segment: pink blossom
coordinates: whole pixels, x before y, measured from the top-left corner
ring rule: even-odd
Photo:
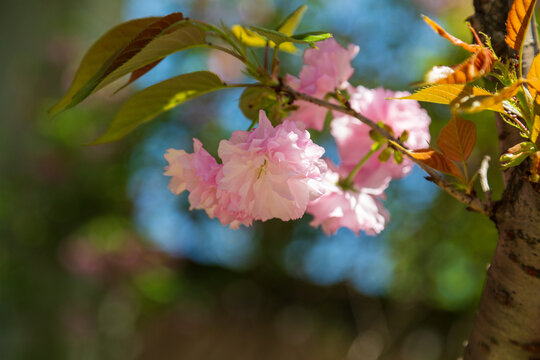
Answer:
[[[324,191],[323,176],[326,169],[326,163],[320,159],[324,152],[323,148],[313,143],[308,132],[299,128],[294,122],[286,121],[274,128],[262,110],[259,119],[259,126],[253,131],[235,131],[229,140],[221,140],[218,151],[222,161],[221,165],[203,149],[199,140],[194,139],[194,153],[190,154],[182,150],[169,149],[165,157],[169,163],[165,175],[171,176],[169,187],[173,193],[178,194],[185,190],[190,192],[189,199],[192,209],[204,209],[210,218],[217,217],[223,225],[237,228],[241,225],[250,226],[253,220],[267,220],[275,217],[283,220],[298,219],[305,213],[308,202],[320,196]]]
[[[249,227],[253,219],[241,211],[227,210],[229,202],[217,198],[227,199],[227,195],[221,191],[218,193],[217,185],[216,181],[221,172],[222,167],[207,151],[203,149],[202,144],[198,139],[193,139],[194,147],[194,153],[188,153],[182,150],[169,149],[164,156],[169,163],[164,174],[171,177],[169,188],[173,193],[177,195],[186,190],[189,192],[190,210],[197,209],[204,209],[210,218],[217,217],[223,225],[230,225],[231,228],[238,228],[241,223]]]
[[[407,129],[409,137],[405,144],[409,149],[417,149],[427,147],[430,139],[429,130],[430,119],[426,111],[419,106],[418,102],[411,100],[387,100],[388,98],[408,96],[409,92],[395,92],[381,88],[369,89],[360,86],[356,88],[349,88],[350,100],[352,108],[372,121],[385,123],[391,127],[396,137]],[[341,159],[341,168],[345,171],[351,171],[369,151],[373,143],[369,135],[370,128],[359,120],[350,116],[335,114],[339,117],[334,118],[331,124],[331,131],[336,141]],[[354,179],[355,183],[366,191],[375,194],[380,194],[385,190],[392,178],[401,178],[411,171],[413,163],[408,159],[404,159],[401,164],[396,164],[391,158],[386,162],[378,161],[378,153],[374,153],[362,167]]]
[[[243,131],[235,131],[229,140],[221,140],[218,151],[223,163],[223,169],[217,183],[220,190],[226,192],[231,199],[229,205],[247,213],[255,219],[264,220],[279,218],[283,220],[297,219],[303,216],[309,201],[322,194],[321,181],[326,165],[320,158],[324,152],[323,148],[313,143],[307,131],[299,129],[294,122],[286,121],[274,128],[262,110],[259,119],[259,125],[253,132]]]
[[[314,218],[310,224],[315,227],[321,226],[322,230],[328,235],[332,233],[336,233],[339,228],[344,227],[348,228],[358,234],[361,230],[370,235],[375,235],[382,231],[389,220],[389,215],[387,211],[380,202],[377,197],[356,186],[349,190],[343,190],[338,184],[340,176],[340,171],[343,178],[348,174],[341,169],[337,170],[333,164],[329,163],[329,168],[325,175],[325,179],[328,190],[324,195],[310,202],[307,209],[308,213],[312,214]]]
[[[343,47],[332,38],[317,43],[318,49],[307,49],[304,54],[304,64],[298,78],[287,74],[287,83],[294,89],[312,96],[317,97],[322,99],[328,92],[333,92],[337,89],[342,89],[348,86],[347,80],[351,77],[354,71],[350,64],[351,60],[355,57],[359,50],[358,46],[350,44],[347,49]],[[291,114],[288,119],[305,123],[306,126],[319,130],[323,130],[324,122],[327,111],[326,109],[304,101],[299,101],[294,104],[299,105],[299,109]]]

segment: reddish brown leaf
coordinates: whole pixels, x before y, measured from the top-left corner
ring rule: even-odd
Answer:
[[[462,173],[456,164],[455,164],[444,155],[441,153],[433,149],[419,149],[421,150],[416,150],[409,153],[412,157],[424,164],[438,171],[448,174],[452,175],[460,179],[463,179]]]
[[[141,32],[113,58],[111,63],[107,67],[101,77],[104,78],[117,68],[126,62],[139,52],[152,40],[170,27],[171,25],[184,19],[183,14],[179,12],[167,15],[151,24]]]
[[[476,139],[476,125],[471,121],[465,120],[455,114],[450,121],[441,131],[436,144],[446,157],[454,161],[466,161],[475,145]]]
[[[473,44],[469,44],[455,37],[447,32],[438,24],[434,21],[428,17],[424,15],[421,16],[427,24],[436,32],[442,37],[448,40],[453,44],[459,46],[472,53],[475,53],[481,49],[480,45]]]
[[[514,0],[511,8],[508,14],[506,26],[507,26],[507,34],[505,40],[508,45],[515,50],[520,51],[525,37],[526,32],[530,22],[532,14],[533,14],[536,0]]]
[[[490,49],[486,48],[482,48],[460,64],[454,66],[451,68],[455,71],[448,76],[437,81],[440,84],[462,84],[474,81],[475,80],[488,73],[491,69],[495,61],[494,55]]]
[[[153,22],[146,27],[125,46],[115,54],[110,57],[96,74],[74,95],[69,106],[74,106],[93,92],[109,75],[136,55],[142,50],[155,38],[159,35],[168,31],[172,25],[184,19],[182,13],[172,13]]]
[[[135,36],[159,18],[155,17],[150,18],[136,19],[118,25],[110,30],[99,38],[90,48],[85,55],[81,62],[71,85],[67,92],[54,107],[49,110],[51,113],[55,113],[70,106],[74,96],[99,72],[105,62],[121,49],[125,47],[131,40]]]

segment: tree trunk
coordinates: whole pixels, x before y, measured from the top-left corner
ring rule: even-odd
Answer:
[[[530,161],[526,161],[519,166],[505,171],[503,175],[505,187],[502,199],[495,204],[493,218],[499,233],[498,242],[492,262],[488,269],[486,282],[470,337],[464,355],[464,359],[540,360],[540,185],[528,182],[527,175]],[[506,23],[507,14],[512,1],[504,0],[474,0],[475,13],[470,20],[475,29],[488,34],[492,39],[494,48],[498,55],[507,58],[512,56],[512,51],[505,44]],[[518,134],[498,117],[499,139],[501,152],[522,141]],[[531,26],[525,42],[523,54],[523,75],[527,73],[537,48],[535,33],[536,29]]]

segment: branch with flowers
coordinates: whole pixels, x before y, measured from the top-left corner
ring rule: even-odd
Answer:
[[[473,184],[479,172],[469,177],[467,161],[476,141],[476,124],[460,117],[458,113],[488,110],[500,112],[510,125],[518,127],[529,140],[518,145],[503,156],[504,166],[514,166],[528,156],[537,159],[538,120],[531,109],[538,80],[534,78],[524,80],[510,65],[499,62],[488,41],[486,47],[471,27],[478,44],[468,44],[454,37],[429,18],[423,18],[441,36],[472,53],[471,57],[461,64],[451,67],[434,67],[426,76],[426,87],[413,94],[353,86],[348,81],[354,71],[350,63],[359,50],[354,44],[344,48],[327,33],[318,31],[293,35],[307,7],[302,5],[274,29],[237,25],[231,28],[216,26],[175,13],[163,17],[137,19],[118,25],[100,38],[86,54],[67,93],[50,111],[54,113],[74,106],[99,89],[129,74],[129,79],[119,90],[128,85],[152,69],[165,57],[175,52],[196,47],[204,47],[222,51],[233,56],[245,65],[245,73],[257,82],[246,84],[226,84],[214,73],[203,71],[177,76],[142,90],[125,103],[104,135],[93,143],[102,143],[118,140],[140,125],[192,98],[211,92],[236,87],[245,87],[239,106],[252,123],[247,131],[238,130],[219,144],[220,163],[204,150],[202,143],[194,138],[194,153],[171,149],[165,156],[169,164],[164,175],[171,176],[170,189],[177,194],[188,190],[191,209],[203,209],[211,217],[232,228],[274,218],[285,220],[298,219],[306,212],[315,216],[312,225],[321,227],[327,233],[335,232],[341,226],[375,235],[384,228],[389,216],[380,201],[391,180],[408,175],[414,162],[425,170],[429,180],[474,211],[491,217],[493,204],[474,195]],[[437,141],[438,150],[429,146],[429,117],[415,100],[448,104],[452,110],[452,119],[443,129]],[[310,46],[304,53],[304,65],[298,77],[280,74],[278,53],[282,51],[295,52],[301,43]],[[312,142],[307,129],[330,132],[334,137],[341,159],[339,166],[323,158],[324,149]],[[507,87],[495,94],[467,83],[492,73]],[[264,56],[260,60],[256,47],[264,47]],[[537,181],[538,169],[534,169],[530,179]]]
[[[372,235],[383,231],[390,217],[382,202],[390,180],[405,177],[416,163],[428,174],[426,178],[471,209],[492,218],[499,231],[499,239],[476,321],[465,353],[466,359],[501,358],[536,358],[539,331],[537,317],[540,304],[537,296],[540,267],[538,228],[540,215],[540,55],[528,60],[531,68],[524,69],[522,57],[526,34],[534,32],[534,0],[515,0],[507,16],[505,42],[514,54],[513,58],[499,57],[492,48],[490,38],[469,26],[476,42],[472,45],[451,35],[430,18],[423,19],[439,35],[470,53],[470,57],[458,65],[433,67],[425,76],[424,86],[413,94],[351,85],[349,81],[354,71],[350,63],[360,49],[355,45],[341,46],[329,33],[318,31],[301,34],[294,33],[307,8],[302,5],[273,29],[251,26],[216,26],[175,13],[162,17],[135,19],[116,26],[95,42],[84,57],[69,89],[50,112],[57,113],[75,106],[93,93],[125,76],[130,76],[120,90],[150,71],[166,57],[176,52],[201,47],[225,53],[242,62],[245,73],[254,81],[242,84],[229,84],[210,71],[200,71],[176,76],[139,91],[123,105],[108,129],[94,144],[116,141],[158,115],[200,95],[232,88],[244,88],[238,106],[251,122],[247,130],[237,130],[218,144],[219,161],[206,151],[201,141],[193,138],[193,153],[170,148],[165,155],[168,165],[164,174],[170,177],[169,189],[176,195],[188,190],[191,209],[199,209],[233,229],[276,218],[286,221],[301,218],[306,212],[314,217],[310,224],[330,235],[342,227]],[[479,169],[471,173],[467,162],[476,142],[476,125],[461,115],[488,110],[496,114],[516,136],[516,142],[501,141],[505,149],[499,160],[501,170],[507,173],[502,199],[493,202],[487,178],[489,157],[485,157]],[[418,101],[449,105],[451,117],[434,142],[430,143],[429,117]],[[307,46],[299,76],[280,73],[280,51],[296,52],[298,46]],[[338,165],[323,157],[326,150],[312,140],[310,131],[329,132],[335,141],[341,161]],[[494,93],[477,85],[481,78],[496,84]],[[475,181],[479,182],[485,199],[475,195]]]

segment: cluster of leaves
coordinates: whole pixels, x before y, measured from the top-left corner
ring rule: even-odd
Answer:
[[[432,148],[409,152],[410,155],[427,166],[453,176],[458,180],[458,184],[468,192],[472,191],[472,182],[475,177],[468,178],[466,162],[475,144],[476,138],[476,127],[474,123],[460,117],[460,113],[473,113],[486,110],[498,113],[507,124],[518,129],[520,134],[525,140],[509,149],[500,158],[502,169],[516,166],[531,157],[531,164],[529,180],[533,182],[540,182],[540,99],[538,95],[540,87],[540,55],[535,57],[526,78],[522,78],[522,66],[521,62],[525,35],[531,21],[535,4],[534,0],[515,0],[508,15],[506,43],[517,52],[518,66],[510,58],[504,62],[497,58],[491,47],[489,39],[486,35],[486,46],[483,45],[475,31],[470,27],[478,44],[468,44],[447,33],[442,27],[427,17],[423,19],[442,37],[472,53],[472,55],[462,63],[448,68],[446,76],[435,79],[434,83],[404,98],[449,105],[452,112],[452,119],[442,130],[436,142],[440,152]],[[498,92],[492,93],[471,83],[484,76],[495,77],[503,87]],[[455,164],[461,162],[463,171]]]
[[[179,51],[197,47],[213,48],[227,53],[237,58],[244,63],[246,73],[262,84],[270,85],[277,83],[276,74],[278,66],[277,50],[296,51],[294,44],[305,44],[314,47],[315,42],[330,38],[331,34],[323,32],[315,32],[293,35],[307,7],[302,5],[292,13],[275,30],[255,26],[247,27],[236,25],[231,29],[224,26],[216,26],[185,17],[180,13],[173,13],[163,17],[153,17],[131,20],[114,27],[94,43],[83,58],[71,86],[59,102],[50,109],[51,114],[73,107],[98,90],[129,74],[129,79],[118,91],[135,81],[153,68],[167,56]],[[214,91],[239,86],[224,83],[215,73],[207,71],[200,71],[177,76],[151,86],[134,95],[123,105],[104,135],[97,139],[94,143],[102,143],[118,140],[140,125],[151,120],[161,113],[195,97]],[[255,91],[248,91],[241,97],[240,106],[250,116],[254,103],[269,101],[274,105],[278,97],[267,92]],[[264,64],[260,63],[253,49],[260,46],[275,48],[271,66],[268,66],[268,51],[266,52]]]

